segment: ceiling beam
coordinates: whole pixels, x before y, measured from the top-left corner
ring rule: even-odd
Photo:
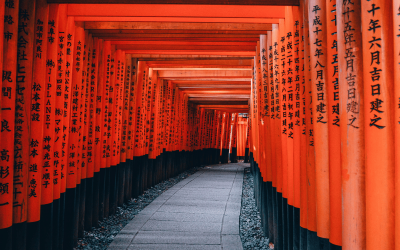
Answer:
[[[259,34],[210,34],[211,33],[205,34],[194,34],[180,33],[182,34],[174,33],[158,33],[154,34],[144,33],[127,33],[122,30],[117,32],[117,31],[112,32],[108,29],[106,34],[104,30],[91,30],[90,32],[93,36],[98,37],[102,39],[124,39],[128,40],[133,39],[154,39],[175,40],[179,40],[200,39],[208,39],[213,41],[214,38],[221,39],[228,39],[232,41],[239,39],[248,39],[248,41],[259,41],[260,37]]]
[[[210,60],[174,60],[156,61],[150,60],[152,61],[146,61],[146,64],[150,66],[151,67],[173,67],[177,66],[179,67],[185,65],[185,66],[202,67],[219,67],[223,66],[230,67],[236,66],[241,67],[251,67],[252,65],[252,61],[254,60],[248,59],[234,59],[228,60],[224,58],[220,59],[215,59],[211,58]]]
[[[189,51],[181,50],[125,50],[126,55],[127,54],[132,54],[141,55],[145,54],[150,55],[156,55],[160,57],[164,57],[164,55],[186,55],[184,56],[190,55],[197,56],[195,55],[216,56],[231,56],[238,57],[236,56],[250,57],[254,57],[256,53],[255,51],[221,51],[213,50],[215,51],[193,50],[187,50]],[[137,56],[133,56],[131,57],[135,57]]]
[[[224,81],[228,82],[235,81],[240,81],[247,82],[251,80],[251,77],[228,77],[224,78],[219,76],[205,76],[201,77],[197,76],[193,76],[189,77],[164,77],[164,80],[169,80],[173,82],[184,80],[189,81]]]
[[[195,5],[193,4],[200,5],[276,5],[299,6],[299,0],[189,0],[191,1],[185,0],[47,0],[48,3],[76,3],[80,4],[84,3],[85,4],[186,4]]]
[[[224,95],[216,94],[212,94],[212,93],[208,95],[184,93],[189,97],[189,100],[194,101],[198,101],[207,100],[210,98],[212,98],[212,100],[220,100],[218,101],[226,100],[239,101],[243,100],[247,100],[250,98],[250,94],[247,95],[243,94],[244,95],[234,94],[230,95],[228,94]]]
[[[186,51],[229,51],[244,51],[251,52],[256,51],[256,46],[250,45],[241,46],[237,45],[180,45],[171,45],[165,44],[167,45],[159,44],[120,44],[116,45],[115,44],[117,51],[118,49],[125,50],[162,50]]]
[[[146,40],[134,41],[136,40],[112,40],[111,43],[113,45],[133,45],[137,46],[141,45],[173,45],[178,46],[176,45],[183,46],[254,46],[254,48],[257,44],[257,41],[249,42],[241,42],[239,41],[237,42],[229,40],[223,41],[216,41],[212,40],[206,41],[192,41],[188,39],[175,41],[168,40],[164,39],[161,39],[156,41]]]
[[[117,21],[121,22],[122,21],[127,22],[125,21],[136,22],[187,22],[210,23],[270,23],[275,24],[279,23],[279,18],[226,18],[214,17],[210,18],[198,17],[144,17],[138,16],[140,17],[132,16],[125,17],[117,16],[118,17],[110,16],[112,17],[106,16],[76,16],[74,20],[77,21],[109,21],[113,22]]]
[[[187,22],[183,23],[169,22],[170,23],[158,22],[93,22],[89,21],[85,23],[85,29],[94,30],[165,30],[172,31],[170,30],[187,31],[252,31],[268,31],[272,30],[272,24],[245,23],[191,23]]]
[[[190,94],[199,93],[204,93],[211,94],[209,93],[216,94],[245,94],[249,95],[250,93],[250,89],[248,88],[238,88],[220,89],[211,87],[209,88],[185,88],[179,87],[179,89],[186,93],[192,93]]]
[[[189,101],[195,104],[200,105],[219,105],[217,106],[224,105],[248,105],[248,100],[239,100],[241,101],[235,100],[198,100],[190,100],[189,98]]]
[[[236,84],[243,85],[243,84],[251,86],[250,85],[251,83],[251,79],[246,79],[242,81],[238,81],[237,79],[232,80],[228,80],[222,79],[211,81],[213,80],[202,80],[196,79],[198,80],[193,79],[191,80],[176,80],[171,82],[173,83],[180,86],[183,85],[189,85],[187,86],[194,85],[200,85],[211,84],[223,86],[226,85],[232,85]]]
[[[185,86],[184,84],[184,86],[177,84],[176,86],[184,91],[185,91],[189,89],[226,89],[239,89],[237,88],[244,89],[251,89],[251,86],[249,85],[207,85],[201,86],[203,85]]]
[[[196,71],[185,70],[181,71],[158,71],[158,77],[165,78],[210,78],[208,77],[215,78],[251,78],[252,76],[252,72],[251,70],[241,71],[225,71],[221,70],[209,71],[200,71],[202,70]]]
[[[109,2],[109,4],[89,4],[92,3],[99,3],[99,1],[77,0],[75,2],[80,4],[68,4],[68,16],[94,16],[117,17],[188,17],[211,18],[215,17],[222,18],[284,18],[285,2],[298,1],[300,0],[278,0],[281,6],[266,6],[260,5],[256,6],[246,5],[242,5],[238,6],[234,5],[196,5],[196,0],[185,0],[191,4],[181,5],[183,4],[147,4],[152,2],[152,0],[142,0],[144,4],[134,4],[136,0],[125,0],[126,4],[121,5],[121,2],[115,1],[113,3],[110,1],[102,1],[105,2]],[[54,2],[58,1],[58,3],[70,3],[73,1],[65,0],[53,0]],[[209,2],[216,3],[220,2],[220,0],[208,0]],[[160,0],[161,3],[168,3],[168,0]],[[252,0],[241,0],[244,2],[249,2]],[[260,0],[266,3],[266,0]]]
[[[248,109],[248,105],[231,105],[227,104],[225,105],[218,105],[220,106],[214,105],[197,105],[201,108],[216,108],[220,107],[227,108],[233,108]]]

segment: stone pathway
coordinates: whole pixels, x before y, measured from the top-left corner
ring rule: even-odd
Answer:
[[[244,166],[240,164],[220,164],[205,167],[186,179],[169,189],[157,198],[137,215],[129,224],[124,227],[109,246],[110,250],[131,249],[156,250],[165,249],[172,250],[176,249],[201,250],[242,250],[242,245],[239,234],[239,224]]]

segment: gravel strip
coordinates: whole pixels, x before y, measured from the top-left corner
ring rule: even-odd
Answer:
[[[98,228],[93,227],[91,231],[84,231],[84,238],[78,239],[78,245],[75,249],[83,249],[87,250],[94,249],[105,250],[115,237],[121,230],[126,225],[142,210],[156,198],[164,192],[182,180],[197,172],[202,167],[198,167],[185,171],[177,176],[163,182],[162,182],[147,190],[140,196],[136,199],[132,199],[121,207],[117,207],[116,214],[112,215],[100,222]]]
[[[268,249],[269,239],[264,237],[260,214],[257,209],[254,197],[254,183],[252,174],[250,172],[250,168],[246,168],[244,171],[244,176],[242,194],[242,199],[240,219],[240,235],[243,247],[244,250],[263,249]]]

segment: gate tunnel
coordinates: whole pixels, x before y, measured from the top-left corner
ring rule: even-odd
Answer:
[[[255,180],[255,194],[266,235],[277,249],[400,249],[400,0],[265,0],[191,0],[80,0],[0,0],[1,32],[4,36],[0,41],[0,67],[2,71],[0,155],[0,249],[72,249],[83,232],[115,212],[116,207],[154,185],[189,168],[202,165],[235,162],[241,156],[250,161]]]

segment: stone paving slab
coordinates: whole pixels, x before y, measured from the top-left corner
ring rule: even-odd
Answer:
[[[219,245],[221,240],[219,234],[211,233],[185,232],[173,232],[165,231],[167,232],[149,231],[143,231],[138,234],[134,239],[131,244],[177,244],[200,245]],[[154,238],[155,233],[159,237]]]
[[[215,233],[219,233],[221,230],[221,223],[199,222],[185,222],[167,221],[149,220],[141,229],[141,231],[165,231],[188,232],[197,232],[204,233],[202,232]]]
[[[225,210],[225,207],[218,208],[212,207],[206,207],[186,206],[166,205],[164,205],[157,210],[159,211],[173,213],[182,213],[186,212],[190,213],[207,214],[224,214]]]
[[[144,209],[127,225],[121,231],[110,245],[108,249],[115,250],[139,249],[148,250],[178,249],[197,250],[242,250],[242,245],[239,234],[239,224],[244,166],[237,164],[219,164],[205,167],[186,179],[178,183],[158,197]]]
[[[226,205],[226,202],[224,201],[220,201],[200,200],[189,200],[175,199],[171,199],[167,201],[166,200],[165,205],[178,206],[186,206],[184,207],[190,206],[208,208],[212,207],[214,208],[218,208],[225,209]]]
[[[125,249],[134,250],[159,250],[161,249],[174,250],[221,250],[221,245],[197,245],[177,244],[136,244],[132,245]],[[117,249],[119,250],[119,248],[115,248]],[[225,248],[228,249],[230,248]]]
[[[188,213],[173,213],[161,212],[157,212],[150,218],[153,220],[160,220],[177,221],[198,222],[199,222],[222,223],[223,215],[213,214],[208,214]]]

